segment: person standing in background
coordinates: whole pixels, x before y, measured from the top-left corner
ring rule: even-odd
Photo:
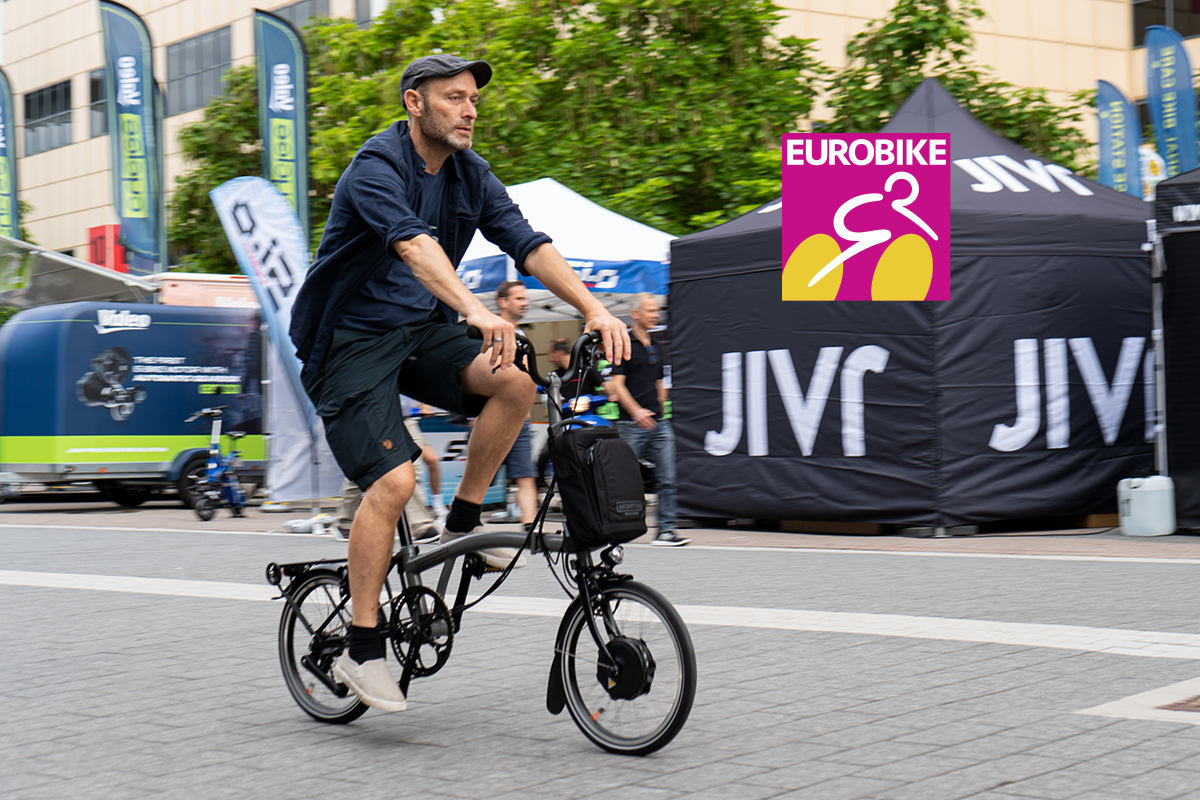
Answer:
[[[655,490],[658,496],[657,519],[657,534],[652,544],[662,546],[683,546],[691,541],[675,535],[676,513],[675,440],[672,423],[662,414],[668,400],[661,355],[651,336],[650,329],[658,325],[661,307],[652,295],[641,294],[636,308],[631,313],[634,325],[630,332],[631,348],[629,357],[621,364],[613,366],[610,384],[618,400],[621,413],[616,425],[622,440],[630,445],[639,459],[645,458],[655,464]]]

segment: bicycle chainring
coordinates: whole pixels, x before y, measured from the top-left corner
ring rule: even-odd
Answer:
[[[444,600],[431,588],[419,585],[409,587],[391,601],[389,629],[393,652],[412,678],[426,677],[437,672],[447,662],[453,643],[453,621]]]

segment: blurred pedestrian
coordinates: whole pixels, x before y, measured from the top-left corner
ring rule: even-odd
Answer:
[[[681,546],[691,541],[675,534],[676,512],[675,439],[671,421],[662,414],[668,400],[668,393],[664,383],[664,367],[660,353],[649,330],[657,326],[660,318],[660,307],[656,299],[648,294],[641,294],[637,305],[631,313],[634,324],[630,331],[631,347],[630,355],[623,363],[613,366],[611,385],[621,407],[617,427],[621,438],[631,446],[638,458],[653,461],[657,499],[657,534],[652,544],[662,546]]]
[[[532,446],[530,420],[528,414],[514,443],[503,462],[508,480],[516,483],[517,509],[507,508],[499,519],[516,521],[515,509],[519,514],[519,521],[528,529],[536,519],[538,499],[532,455]],[[526,314],[529,306],[526,287],[519,281],[506,281],[497,288],[497,303],[501,318],[510,323],[515,327]]]

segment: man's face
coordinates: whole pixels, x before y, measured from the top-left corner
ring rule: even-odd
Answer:
[[[476,106],[480,97],[475,78],[469,69],[449,78],[431,79],[422,85],[427,91],[421,94],[422,113],[416,120],[424,137],[455,151],[471,148],[474,122],[477,116]]]
[[[647,330],[653,328],[659,324],[660,316],[660,307],[657,301],[652,298],[644,301],[631,315],[634,319],[635,323],[639,324]]]
[[[547,355],[548,359],[553,367],[557,369],[564,369],[569,365],[570,357],[569,353],[555,350],[550,350]]]
[[[498,303],[502,311],[506,312],[512,320],[519,320],[524,317],[528,309],[529,303],[526,290],[524,286],[515,286],[509,288],[507,297],[498,299]]]

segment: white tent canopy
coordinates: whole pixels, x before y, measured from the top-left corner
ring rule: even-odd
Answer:
[[[550,178],[507,187],[508,193],[535,230],[543,231],[553,239],[555,248],[565,257],[581,278],[612,312],[618,314],[628,313],[635,293],[647,291],[660,296],[665,295],[671,235],[608,210]],[[502,280],[514,280],[520,277],[511,260],[497,247],[477,232],[461,262],[458,273],[474,292],[493,295],[496,287]],[[575,310],[538,285],[529,285],[530,309],[524,321],[531,322],[579,317]]]

